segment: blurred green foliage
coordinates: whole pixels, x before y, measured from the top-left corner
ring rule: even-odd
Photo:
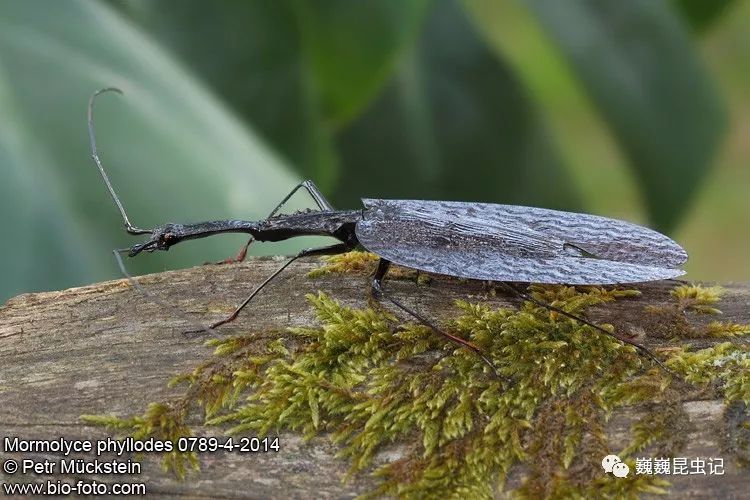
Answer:
[[[703,31],[709,28],[727,9],[735,0],[713,0],[709,1],[701,0],[674,0],[677,8],[688,21],[691,26],[697,31]]]
[[[684,0],[534,0],[522,3],[513,0],[225,1],[91,0],[0,0],[0,206],[3,222],[0,298],[24,291],[58,288],[118,276],[109,249],[132,244],[88,157],[85,117],[86,99],[96,88],[113,85],[125,89],[125,99],[107,96],[97,103],[97,129],[103,160],[135,224],[148,227],[168,221],[263,217],[299,178],[312,178],[338,206],[356,207],[360,196],[490,201],[586,211],[590,204],[577,186],[555,131],[546,118],[544,97],[538,94],[517,62],[536,57],[506,31],[510,11],[522,9],[545,37],[548,77],[555,81],[554,67],[565,67],[606,125],[633,172],[651,225],[670,232],[685,212],[710,167],[726,129],[725,106],[696,48],[696,41],[731,3]],[[132,264],[135,273],[193,264],[230,255],[241,239],[226,238],[177,247],[168,255],[144,257]],[[264,252],[286,252],[290,245],[268,247]]]

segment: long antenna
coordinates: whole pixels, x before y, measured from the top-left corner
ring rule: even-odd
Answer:
[[[113,87],[108,87],[96,91],[90,98],[88,104],[88,130],[91,149],[91,156],[95,163],[112,198],[120,212],[127,232],[134,235],[143,234],[151,234],[152,231],[139,228],[131,224],[123,206],[112,185],[104,169],[98,154],[94,132],[93,115],[93,107],[95,98],[103,93],[111,91],[122,95],[123,93],[120,89]]]

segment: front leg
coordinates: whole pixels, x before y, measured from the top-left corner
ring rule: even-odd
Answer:
[[[211,331],[223,325],[235,320],[239,314],[259,292],[287,267],[298,259],[306,256],[323,255],[332,255],[346,252],[351,250],[351,245],[347,243],[339,243],[321,247],[304,249],[286,262],[275,271],[265,280],[240,304],[235,309],[230,315],[220,320],[213,323],[207,327],[196,330],[191,330],[184,333],[188,334],[199,333],[205,331]]]
[[[313,199],[318,207],[320,211],[333,211],[334,209],[332,205],[319,190],[312,180],[305,180],[292,189],[270,213],[267,218],[268,219],[274,216],[282,207],[300,188],[304,188]]]
[[[227,258],[221,261],[211,262],[204,262],[204,265],[223,265],[244,262],[247,256],[248,248],[255,240],[251,237],[243,246],[239,251],[236,256]]]

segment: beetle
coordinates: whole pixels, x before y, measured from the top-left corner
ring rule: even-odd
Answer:
[[[143,252],[164,251],[181,242],[226,233],[247,233],[252,241],[273,242],[301,236],[329,236],[339,241],[335,244],[303,250],[286,262],[262,283],[227,317],[210,325],[210,330],[232,321],[257,293],[294,261],[305,256],[339,254],[361,247],[377,255],[379,261],[370,286],[373,297],[387,300],[445,337],[476,352],[492,367],[480,349],[468,341],[442,331],[426,319],[385,293],[383,282],[391,263],[423,271],[463,278],[499,282],[523,298],[581,322],[636,347],[669,371],[647,348],[568,312],[536,299],[507,282],[579,285],[611,285],[669,279],[685,274],[681,267],[687,260],[687,253],[674,240],[656,231],[631,223],[601,216],[522,206],[448,201],[362,199],[363,209],[337,211],[311,180],[307,180],[297,185],[266,218],[258,221],[220,220],[188,224],[169,223],[147,230],[132,225],[107,175],[97,152],[92,116],[94,99],[103,92],[122,92],[115,88],[104,88],[91,95],[88,107],[88,121],[91,155],[110,194],[120,212],[127,232],[133,235],[150,234],[147,240],[115,253],[118,258],[121,252],[133,257]],[[319,209],[279,215],[280,208],[300,189],[306,190]]]

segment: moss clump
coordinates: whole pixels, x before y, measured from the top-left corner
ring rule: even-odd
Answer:
[[[324,264],[308,273],[307,276],[311,278],[318,278],[326,275],[338,273],[374,274],[379,258],[376,254],[364,251],[353,251],[347,253],[323,257],[320,259]],[[387,278],[396,280],[403,279],[414,279],[418,285],[425,285],[431,283],[431,275],[415,270],[395,265],[391,267]]]
[[[656,476],[630,474],[628,478],[615,480],[601,473],[601,458],[615,452],[634,468],[635,454],[651,448],[670,456],[681,449],[680,422],[686,421],[673,380],[637,354],[633,348],[578,322],[527,301],[518,310],[458,301],[459,314],[449,326],[451,332],[478,345],[501,374],[498,379],[478,356],[445,340],[421,324],[403,323],[381,309],[345,307],[323,293],[308,296],[321,326],[291,329],[284,333],[237,337],[212,341],[215,356],[192,372],[174,381],[188,386],[181,407],[200,405],[209,424],[229,426],[229,433],[265,434],[291,430],[310,437],[323,433],[340,447],[339,455],[350,462],[350,475],[370,470],[380,481],[372,496],[489,498],[495,495],[514,466],[525,464],[529,474],[513,495],[524,498],[617,496],[630,498],[643,493],[664,493],[668,483]],[[746,349],[728,343],[697,351],[682,347],[662,352],[669,366],[694,384],[716,384],[729,402],[748,400],[748,361]],[[534,297],[580,316],[590,307],[637,294],[634,290],[533,286],[528,290]],[[614,451],[605,433],[605,421],[615,408],[643,404],[644,418],[633,425],[627,447]],[[126,420],[111,419],[98,422],[120,429],[135,429],[142,438],[150,432],[163,432],[158,426],[144,427],[145,417]],[[400,458],[371,470],[376,453],[396,441],[405,451]],[[681,307],[706,305],[702,294],[685,289],[674,296]]]
[[[750,334],[750,324],[740,324],[729,322],[712,321],[706,328],[706,335],[715,338],[731,338]]]
[[[112,431],[130,434],[135,440],[143,440],[151,437],[164,441],[170,441],[174,446],[180,437],[188,437],[194,435],[185,421],[188,412],[186,406],[181,400],[172,404],[166,403],[151,403],[143,415],[125,419],[120,418],[113,415],[82,415],[81,419],[90,424],[103,426]],[[172,451],[164,453],[162,464],[165,471],[171,471],[182,479],[189,470],[199,471],[200,467],[197,455],[193,452],[178,452],[175,447]]]
[[[677,299],[679,308],[683,311],[689,310],[701,313],[710,314],[721,314],[720,310],[714,307],[719,301],[723,292],[723,288],[718,286],[710,287],[704,287],[700,285],[692,284],[684,284],[676,287],[671,291],[671,295]]]
[[[710,338],[733,338],[750,334],[750,324],[741,324],[729,322],[713,321],[704,326],[694,326],[690,320],[691,313],[698,314],[718,315],[723,313],[716,306],[724,292],[720,286],[704,287],[700,285],[680,285],[671,290],[671,296],[676,299],[673,303],[662,305],[649,305],[645,307],[648,317],[644,323],[648,328],[652,337],[668,339],[672,341],[683,339]]]
[[[668,366],[684,376],[687,381],[699,385],[706,385],[719,383],[723,386],[724,397],[727,402],[740,401],[750,405],[750,347],[726,342],[707,348],[693,351],[689,346],[673,350],[672,355],[667,362]]]
[[[347,253],[324,257],[320,260],[325,264],[308,273],[308,277],[314,278],[334,273],[369,272],[373,272],[379,257],[371,252],[352,251]]]

